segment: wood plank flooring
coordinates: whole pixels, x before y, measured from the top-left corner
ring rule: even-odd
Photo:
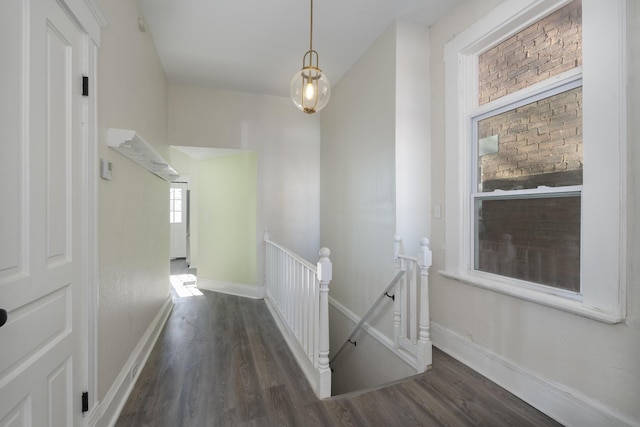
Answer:
[[[351,393],[322,400],[317,399],[279,332],[264,302],[205,291],[202,295],[175,299],[174,309],[117,422],[117,427],[170,426],[501,426],[553,426],[558,424],[492,382],[438,350],[434,349],[432,370],[399,382],[372,390]]]

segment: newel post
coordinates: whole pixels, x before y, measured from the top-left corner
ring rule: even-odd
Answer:
[[[329,248],[323,247],[319,252],[320,257],[317,263],[317,277],[320,285],[319,292],[319,332],[318,355],[318,368],[320,372],[320,377],[319,392],[320,397],[329,397],[331,394],[331,373],[329,365],[329,315],[328,300],[329,284],[332,279],[332,264],[329,258],[330,252]]]
[[[429,239],[423,237],[420,242],[420,251],[418,255],[418,261],[421,275],[420,304],[419,335],[419,341],[421,349],[420,355],[421,359],[419,368],[426,369],[432,362],[432,346],[430,338],[430,322],[429,299],[428,271],[432,263],[432,252],[429,247]]]

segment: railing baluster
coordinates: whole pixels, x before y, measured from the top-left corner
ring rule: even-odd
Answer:
[[[398,339],[401,334],[401,300],[400,285],[395,287],[394,294],[395,296],[394,301],[394,315],[393,319],[394,325],[394,342],[395,348],[399,347]],[[401,238],[397,233],[394,237],[394,268],[396,275],[401,269],[401,261],[400,257],[402,249],[401,248]]]
[[[406,338],[408,334],[408,321],[407,317],[408,309],[408,297],[407,286],[409,273],[407,270],[407,262],[406,258],[402,257],[401,260],[401,270],[405,272],[405,273],[400,283],[400,287],[401,313],[401,333],[399,338]]]
[[[316,272],[309,270],[307,272],[307,301],[305,306],[307,310],[305,318],[306,319],[305,328],[305,335],[307,336],[306,351],[309,358],[313,360],[316,350],[315,345],[313,325],[313,321],[315,313],[314,307],[318,302],[314,292],[316,284],[315,285]]]
[[[310,310],[312,314],[310,321],[310,327],[312,331],[310,337],[311,341],[312,355],[314,363],[318,364],[319,346],[318,348],[319,336],[319,309],[320,305],[319,282],[317,274],[313,274],[312,281],[313,281],[312,296],[312,302]]]
[[[332,274],[328,248],[321,249],[319,262],[314,266],[269,239],[269,232],[265,230],[264,236],[265,240],[265,292],[271,304],[269,308],[275,308],[281,321],[290,330],[288,337],[295,337],[295,341],[306,357],[316,373],[314,377],[315,385],[314,389],[320,398],[330,397],[331,372],[329,368],[328,291]],[[309,371],[305,368],[305,373],[309,376]],[[294,354],[300,363],[299,355]]]
[[[409,301],[407,301],[409,308],[409,341],[414,345],[418,340],[418,285],[417,281],[418,275],[416,264],[412,259],[409,263],[410,264],[409,297]]]
[[[430,340],[428,278],[428,270],[431,265],[432,254],[428,246],[429,240],[424,237],[420,243],[420,249],[416,257],[405,256],[402,252],[402,240],[399,235],[394,235],[394,268],[396,275],[384,291],[361,318],[343,344],[332,357],[331,363],[351,344],[355,344],[355,338],[370,315],[377,309],[378,305],[388,297],[394,299],[393,314],[394,338],[394,346],[400,356],[411,363],[418,372],[424,372],[432,362],[432,345]],[[396,289],[393,295],[388,294],[392,289]]]

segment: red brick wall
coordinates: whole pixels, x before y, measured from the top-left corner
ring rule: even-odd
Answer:
[[[563,72],[582,65],[582,32],[581,21],[582,9],[581,0],[574,1],[485,52],[479,56],[479,101],[481,105]]]
[[[555,186],[559,183],[563,185],[578,185],[582,183],[581,174],[572,173],[569,183],[557,173],[581,171],[583,166],[582,131],[582,87],[576,88],[483,120],[478,123],[478,131],[479,139],[498,134],[499,149],[497,153],[484,155],[480,158],[482,190],[489,191],[498,188],[505,190],[517,188],[534,188],[540,185]],[[530,176],[543,174],[534,178]]]
[[[477,213],[476,232],[477,241],[475,267],[479,270],[578,292],[580,285],[580,197],[558,197],[531,199],[485,200]],[[479,177],[483,191],[523,189],[541,186],[582,185],[582,88],[579,87],[483,120],[478,123],[478,139],[498,135],[498,152],[479,157]],[[479,58],[479,101],[481,105],[581,65],[581,0],[576,0],[482,54]]]
[[[578,292],[580,288],[580,219],[581,201],[579,197],[559,197],[553,198],[494,200],[483,200],[478,225],[478,259],[475,269]]]

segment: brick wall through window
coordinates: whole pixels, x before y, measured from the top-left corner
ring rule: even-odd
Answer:
[[[582,65],[582,7],[581,0],[574,1],[483,53],[478,57],[479,75],[479,105],[484,104],[548,78]]]

